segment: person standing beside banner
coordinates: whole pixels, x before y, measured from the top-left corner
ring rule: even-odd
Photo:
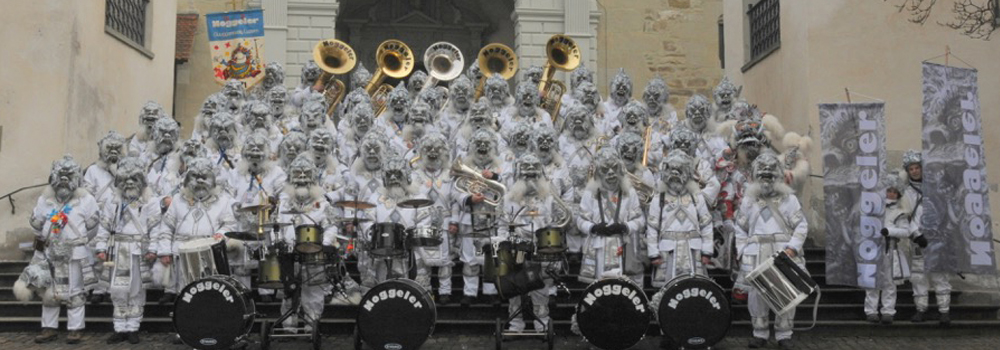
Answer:
[[[929,244],[921,229],[921,221],[923,213],[922,201],[923,197],[922,184],[922,155],[920,151],[914,150],[908,150],[903,157],[903,167],[908,176],[908,185],[903,193],[904,197],[913,207],[910,219],[910,228],[915,245],[911,245],[910,256],[912,263],[912,272],[909,280],[913,286],[914,300],[918,311],[911,317],[912,322],[924,322],[928,304],[928,289],[933,286],[940,315],[939,323],[943,326],[950,325],[949,311],[951,287],[949,277],[946,273],[928,272],[924,270],[924,250]]]

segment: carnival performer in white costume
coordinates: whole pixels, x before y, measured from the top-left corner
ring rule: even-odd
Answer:
[[[647,223],[646,236],[649,254],[654,270],[652,281],[653,286],[658,288],[662,287],[675,277],[688,274],[706,275],[705,266],[713,253],[712,238],[712,218],[701,194],[701,190],[694,178],[694,159],[683,152],[672,152],[665,160],[657,195],[651,202]]]
[[[443,134],[451,141],[455,138],[456,132],[460,130],[460,126],[465,122],[473,102],[474,87],[472,83],[466,76],[462,75],[452,81],[449,85],[449,90],[450,97],[446,103],[441,113],[438,122],[438,127]]]
[[[431,269],[436,268],[439,285],[438,292],[438,304],[444,305],[450,303],[452,267],[451,255],[450,251],[452,236],[457,234],[459,229],[459,204],[454,191],[448,165],[450,152],[446,136],[433,132],[421,137],[417,154],[419,158],[413,176],[418,188],[416,198],[427,199],[433,202],[431,206],[418,209],[418,221],[424,221],[422,217],[428,217],[430,227],[440,229],[442,242],[436,247],[415,247],[416,263],[416,281],[427,290],[431,290]]]
[[[223,110],[226,103],[225,97],[219,91],[206,97],[198,114],[195,116],[193,130],[190,139],[201,141],[208,138],[210,126],[209,123],[212,116],[217,113]]]
[[[588,176],[595,157],[599,139],[592,115],[588,113],[587,107],[581,104],[572,104],[561,110],[565,111],[564,127],[559,138],[559,149],[564,160],[569,174],[567,193],[567,202],[575,213],[580,213],[579,203],[588,183]],[[567,248],[570,260],[577,260],[587,232],[574,228],[567,233]],[[584,81],[583,85],[594,85]]]
[[[910,224],[911,205],[901,196],[907,185],[906,177],[895,172],[890,172],[882,179],[886,189],[886,198],[884,224],[881,232],[888,246],[879,265],[880,274],[889,278],[885,280],[876,289],[866,289],[866,295],[864,307],[867,321],[874,323],[893,324],[897,297],[897,285],[901,284],[911,276],[907,252],[911,235]],[[880,310],[879,305],[880,298],[882,305]]]
[[[133,156],[145,157],[149,155],[148,145],[153,135],[153,126],[158,119],[163,118],[169,118],[161,105],[153,101],[147,101],[142,108],[139,117],[139,131],[129,137],[127,142],[128,146],[128,155]]]
[[[488,103],[484,96],[470,106],[467,117],[458,128],[452,139],[453,145],[453,159],[462,159],[466,157],[466,151],[469,146],[469,142],[474,132],[480,129],[484,129],[492,131],[496,131],[497,123],[493,115],[489,110]]]
[[[293,92],[290,98],[291,105],[297,109],[301,109],[304,105],[307,98],[315,91],[314,87],[322,72],[318,66],[313,60],[309,60],[301,68],[300,82]]]
[[[911,245],[910,255],[912,266],[910,281],[913,287],[914,301],[918,311],[910,318],[914,322],[923,322],[928,308],[928,290],[933,287],[940,316],[939,322],[943,326],[950,325],[950,302],[951,286],[948,274],[944,273],[925,271],[923,251],[929,244],[921,229],[921,222],[923,213],[922,170],[922,153],[917,150],[908,150],[903,157],[903,167],[908,176],[908,185],[903,194],[905,200],[912,205],[910,221],[912,239],[915,244]]]
[[[174,197],[169,207],[163,215],[161,224],[153,229],[153,236],[157,243],[155,249],[162,263],[170,272],[165,272],[168,281],[165,285],[165,292],[159,303],[173,302],[177,292],[192,281],[183,272],[185,267],[183,260],[178,260],[179,248],[184,243],[195,239],[211,237],[221,241],[224,233],[236,230],[236,222],[233,212],[234,199],[216,184],[217,175],[211,161],[204,158],[196,158],[186,165],[187,169],[184,179],[184,187],[178,196]]]
[[[620,126],[619,115],[624,109],[629,101],[633,100],[633,84],[631,79],[625,72],[624,68],[620,68],[619,72],[613,77],[609,85],[608,98],[603,104],[603,109],[606,116],[605,121],[606,124],[602,126],[602,133],[607,136],[611,136],[619,131]]]
[[[494,203],[488,202],[486,197],[481,193],[465,193],[458,202],[461,213],[458,235],[458,248],[463,266],[462,270],[463,278],[463,297],[461,301],[461,306],[469,306],[479,292],[480,272],[484,262],[484,258],[481,252],[484,245],[489,244],[489,234],[482,233],[496,224],[500,209],[498,201]],[[486,128],[480,128],[473,133],[465,155],[460,164],[468,167],[486,179],[500,184],[500,172],[502,164],[497,157],[498,137],[494,132]],[[493,304],[498,305],[496,285],[491,281],[483,281],[483,295],[490,299]],[[486,213],[496,213],[491,215]]]
[[[214,115],[210,121],[209,137],[205,142],[206,150],[208,154],[208,159],[212,160],[213,167],[219,167],[218,173],[220,185],[225,186],[229,172],[236,168],[241,154],[237,143],[239,139],[239,135],[234,115],[228,112],[221,112]]]
[[[547,112],[539,107],[539,93],[537,84],[534,84],[530,82],[522,82],[517,85],[515,92],[515,102],[502,110],[500,116],[501,124],[501,130],[507,130],[520,123],[524,123],[533,128],[543,126],[552,126],[552,118]]]
[[[98,142],[99,152],[99,160],[84,170],[83,181],[83,187],[94,196],[100,206],[115,196],[115,174],[117,170],[119,160],[125,156],[125,138],[121,135],[114,131],[110,131],[107,135]],[[106,300],[108,293],[108,278],[100,278],[91,295],[89,300],[93,305]],[[97,276],[101,276],[105,273],[102,262],[93,260],[93,271]],[[93,250],[94,242],[89,242],[88,246]]]
[[[53,163],[48,180],[49,184],[38,199],[28,222],[35,232],[35,251],[31,261],[16,281],[13,290],[19,300],[28,302],[34,293],[42,298],[41,333],[33,339],[37,343],[46,343],[57,339],[61,305],[67,305],[67,328],[70,332],[65,341],[70,344],[79,343],[82,339],[81,332],[84,328],[86,294],[97,282],[91,266],[93,255],[87,244],[99,224],[99,206],[94,197],[81,186],[81,168],[68,154]]]
[[[161,118],[154,127],[153,148],[155,156],[148,165],[145,185],[157,196],[167,195],[175,189],[180,183],[179,169],[181,161],[180,157],[182,144],[178,143],[180,130],[177,122],[170,118]],[[202,150],[203,146],[199,141],[194,141]]]
[[[639,252],[639,241],[644,239],[643,213],[640,208],[640,201],[625,172],[624,166],[617,152],[610,147],[599,150],[593,164],[594,170],[593,176],[581,196],[580,211],[576,217],[577,228],[587,235],[583,245],[583,258],[579,278],[580,282],[589,283],[608,277],[627,276],[639,286],[643,285],[643,271],[626,271],[625,254],[641,254],[636,257],[646,257],[646,252]]]
[[[338,145],[338,160],[345,165],[351,165],[358,156],[359,147],[366,134],[373,130],[374,120],[373,112],[369,104],[359,104],[348,112],[345,116],[348,122],[342,132],[342,137],[337,139]]]
[[[335,144],[334,135],[327,129],[323,128],[319,128],[309,134],[308,143],[307,147],[314,158],[314,162],[318,171],[317,175],[319,179],[320,186],[324,188],[327,193],[336,191],[343,187],[342,176],[345,167],[340,164],[335,157]]]
[[[743,273],[748,273],[774,254],[783,251],[798,265],[805,271],[804,251],[803,247],[808,231],[808,226],[801,205],[790,187],[782,181],[783,166],[775,153],[767,151],[757,157],[752,164],[752,181],[748,186],[736,217],[736,238],[737,254],[742,257],[740,264]],[[751,288],[749,293],[748,306],[751,316],[753,331],[753,337],[749,344],[749,348],[760,348],[765,346],[769,337],[768,317],[771,312],[759,290]],[[790,342],[794,325],[795,309],[786,313],[775,315],[774,335],[782,349],[789,349],[793,346]]]
[[[116,177],[116,186],[115,195],[103,205],[101,221],[96,238],[96,257],[104,264],[110,278],[109,290],[113,304],[113,318],[114,334],[106,340],[109,345],[127,340],[132,344],[139,343],[138,331],[143,317],[147,289],[151,283],[151,266],[157,255],[156,246],[151,244],[152,225],[158,224],[161,211],[161,203],[146,186],[145,161],[132,157],[121,160]]]

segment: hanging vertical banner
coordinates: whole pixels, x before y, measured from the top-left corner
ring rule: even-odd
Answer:
[[[827,240],[826,245],[826,266],[827,282],[834,285],[845,285],[863,288],[876,288],[892,282],[892,278],[877,266],[882,262],[884,239],[880,233],[883,225],[885,190],[880,180],[886,168],[884,113],[884,103],[837,103],[839,104],[819,104],[824,172],[824,186]]]
[[[996,274],[992,241],[992,223],[986,178],[987,174],[983,147],[977,75],[977,70],[946,66],[924,62],[923,67],[923,197],[921,204],[923,211],[920,228],[930,244],[925,251],[925,269],[935,272]]]
[[[206,14],[209,43],[215,80],[222,85],[229,79],[239,80],[244,83],[245,87],[250,88],[262,80],[264,76],[264,19],[262,9],[252,10]]]

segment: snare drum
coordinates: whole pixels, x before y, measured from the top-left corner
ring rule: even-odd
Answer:
[[[567,249],[565,238],[561,229],[556,227],[546,227],[535,231],[535,241],[537,245],[537,252],[541,254],[552,254],[565,252]]]
[[[266,255],[264,259],[260,261],[259,266],[258,287],[265,289],[283,289],[281,264],[278,253],[273,252]]]
[[[761,263],[745,277],[747,283],[757,290],[764,299],[771,310],[778,314],[783,314],[794,308],[808,297],[816,288],[817,284],[809,277],[808,273],[792,261],[782,250],[776,255]]]
[[[254,323],[256,315],[255,305],[250,296],[250,290],[234,278],[227,276],[213,276],[191,282],[180,291],[174,305],[172,316],[173,324],[181,340],[187,345],[196,349],[215,350],[228,349],[246,337]]]
[[[178,258],[181,262],[183,281],[193,281],[210,276],[229,273],[229,265],[224,241],[217,241],[213,238],[209,237],[189,241],[182,243],[178,250]]]
[[[412,228],[406,230],[410,244],[414,247],[435,247],[439,245],[443,242],[442,236],[443,234],[443,230],[434,227],[424,226],[420,226]]]
[[[430,293],[411,280],[405,279],[392,279],[380,283],[366,293],[360,302],[357,320],[358,336],[373,349],[418,349],[433,332],[436,319],[436,307]]]
[[[485,257],[484,262],[483,277],[485,281],[494,282],[500,277],[505,276],[513,270],[515,264],[514,259],[513,243],[509,241],[500,241],[496,247],[488,244],[483,247]]]
[[[658,300],[658,305],[652,305],[656,312],[659,321],[659,325],[665,337],[670,337],[674,343],[686,349],[702,349],[711,347],[723,340],[729,329],[732,317],[729,302],[723,289],[710,278],[699,275],[685,275],[674,278],[658,292],[653,300]]]
[[[322,250],[322,238],[323,230],[321,226],[317,225],[300,225],[295,227],[296,240],[295,245],[295,251],[306,254],[316,253]]]
[[[387,222],[373,224],[370,231],[370,254],[375,257],[380,258],[386,258],[397,257],[405,255],[406,251],[404,246],[405,238],[405,230],[402,224]]]
[[[585,291],[582,299],[577,303],[575,317],[581,334],[589,343],[599,348],[607,350],[620,350],[630,348],[642,340],[649,326],[652,315],[647,298],[642,289],[632,281],[626,278],[608,278],[591,283]]]

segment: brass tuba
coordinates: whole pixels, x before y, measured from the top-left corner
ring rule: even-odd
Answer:
[[[579,48],[571,38],[565,35],[556,34],[549,39],[546,45],[546,49],[547,59],[539,85],[539,91],[541,95],[540,107],[548,112],[552,119],[553,124],[555,124],[561,105],[561,97],[568,90],[563,82],[554,79],[555,70],[571,71],[577,67],[581,61],[581,56]]]
[[[458,77],[462,72],[464,65],[464,58],[460,50],[453,44],[446,42],[438,42],[429,46],[425,51],[423,58],[424,63],[428,71],[428,76],[422,89],[435,86],[440,81],[450,81]]]
[[[639,199],[643,204],[650,204],[655,192],[654,188],[644,183],[641,178],[631,172],[625,171],[632,185],[636,192]]]
[[[412,51],[406,44],[401,41],[394,39],[390,39],[381,43],[376,50],[376,56],[377,70],[365,88],[365,90],[371,97],[376,117],[382,113],[387,106],[388,100],[388,93],[392,90],[392,86],[388,84],[382,83],[386,76],[397,79],[402,79],[408,76],[414,68],[414,59]]]
[[[478,83],[474,98],[476,100],[483,95],[484,84],[491,74],[499,74],[505,79],[509,79],[515,75],[518,68],[518,58],[515,52],[507,46],[499,43],[493,43],[487,45],[481,49],[478,55],[479,68],[482,73],[482,77]]]
[[[318,42],[314,47],[313,52],[313,59],[323,72],[317,81],[322,83],[324,93],[323,93],[328,105],[326,114],[331,115],[335,110],[337,106],[343,99],[346,94],[345,84],[337,78],[336,80],[336,75],[345,74],[349,72],[355,67],[357,60],[354,50],[347,44],[341,41],[334,39],[329,39]]]
[[[467,194],[482,194],[485,198],[484,202],[492,206],[499,206],[502,199],[506,192],[506,187],[500,183],[483,177],[480,173],[456,160],[450,169],[450,176],[454,178],[455,187],[460,191]]]

